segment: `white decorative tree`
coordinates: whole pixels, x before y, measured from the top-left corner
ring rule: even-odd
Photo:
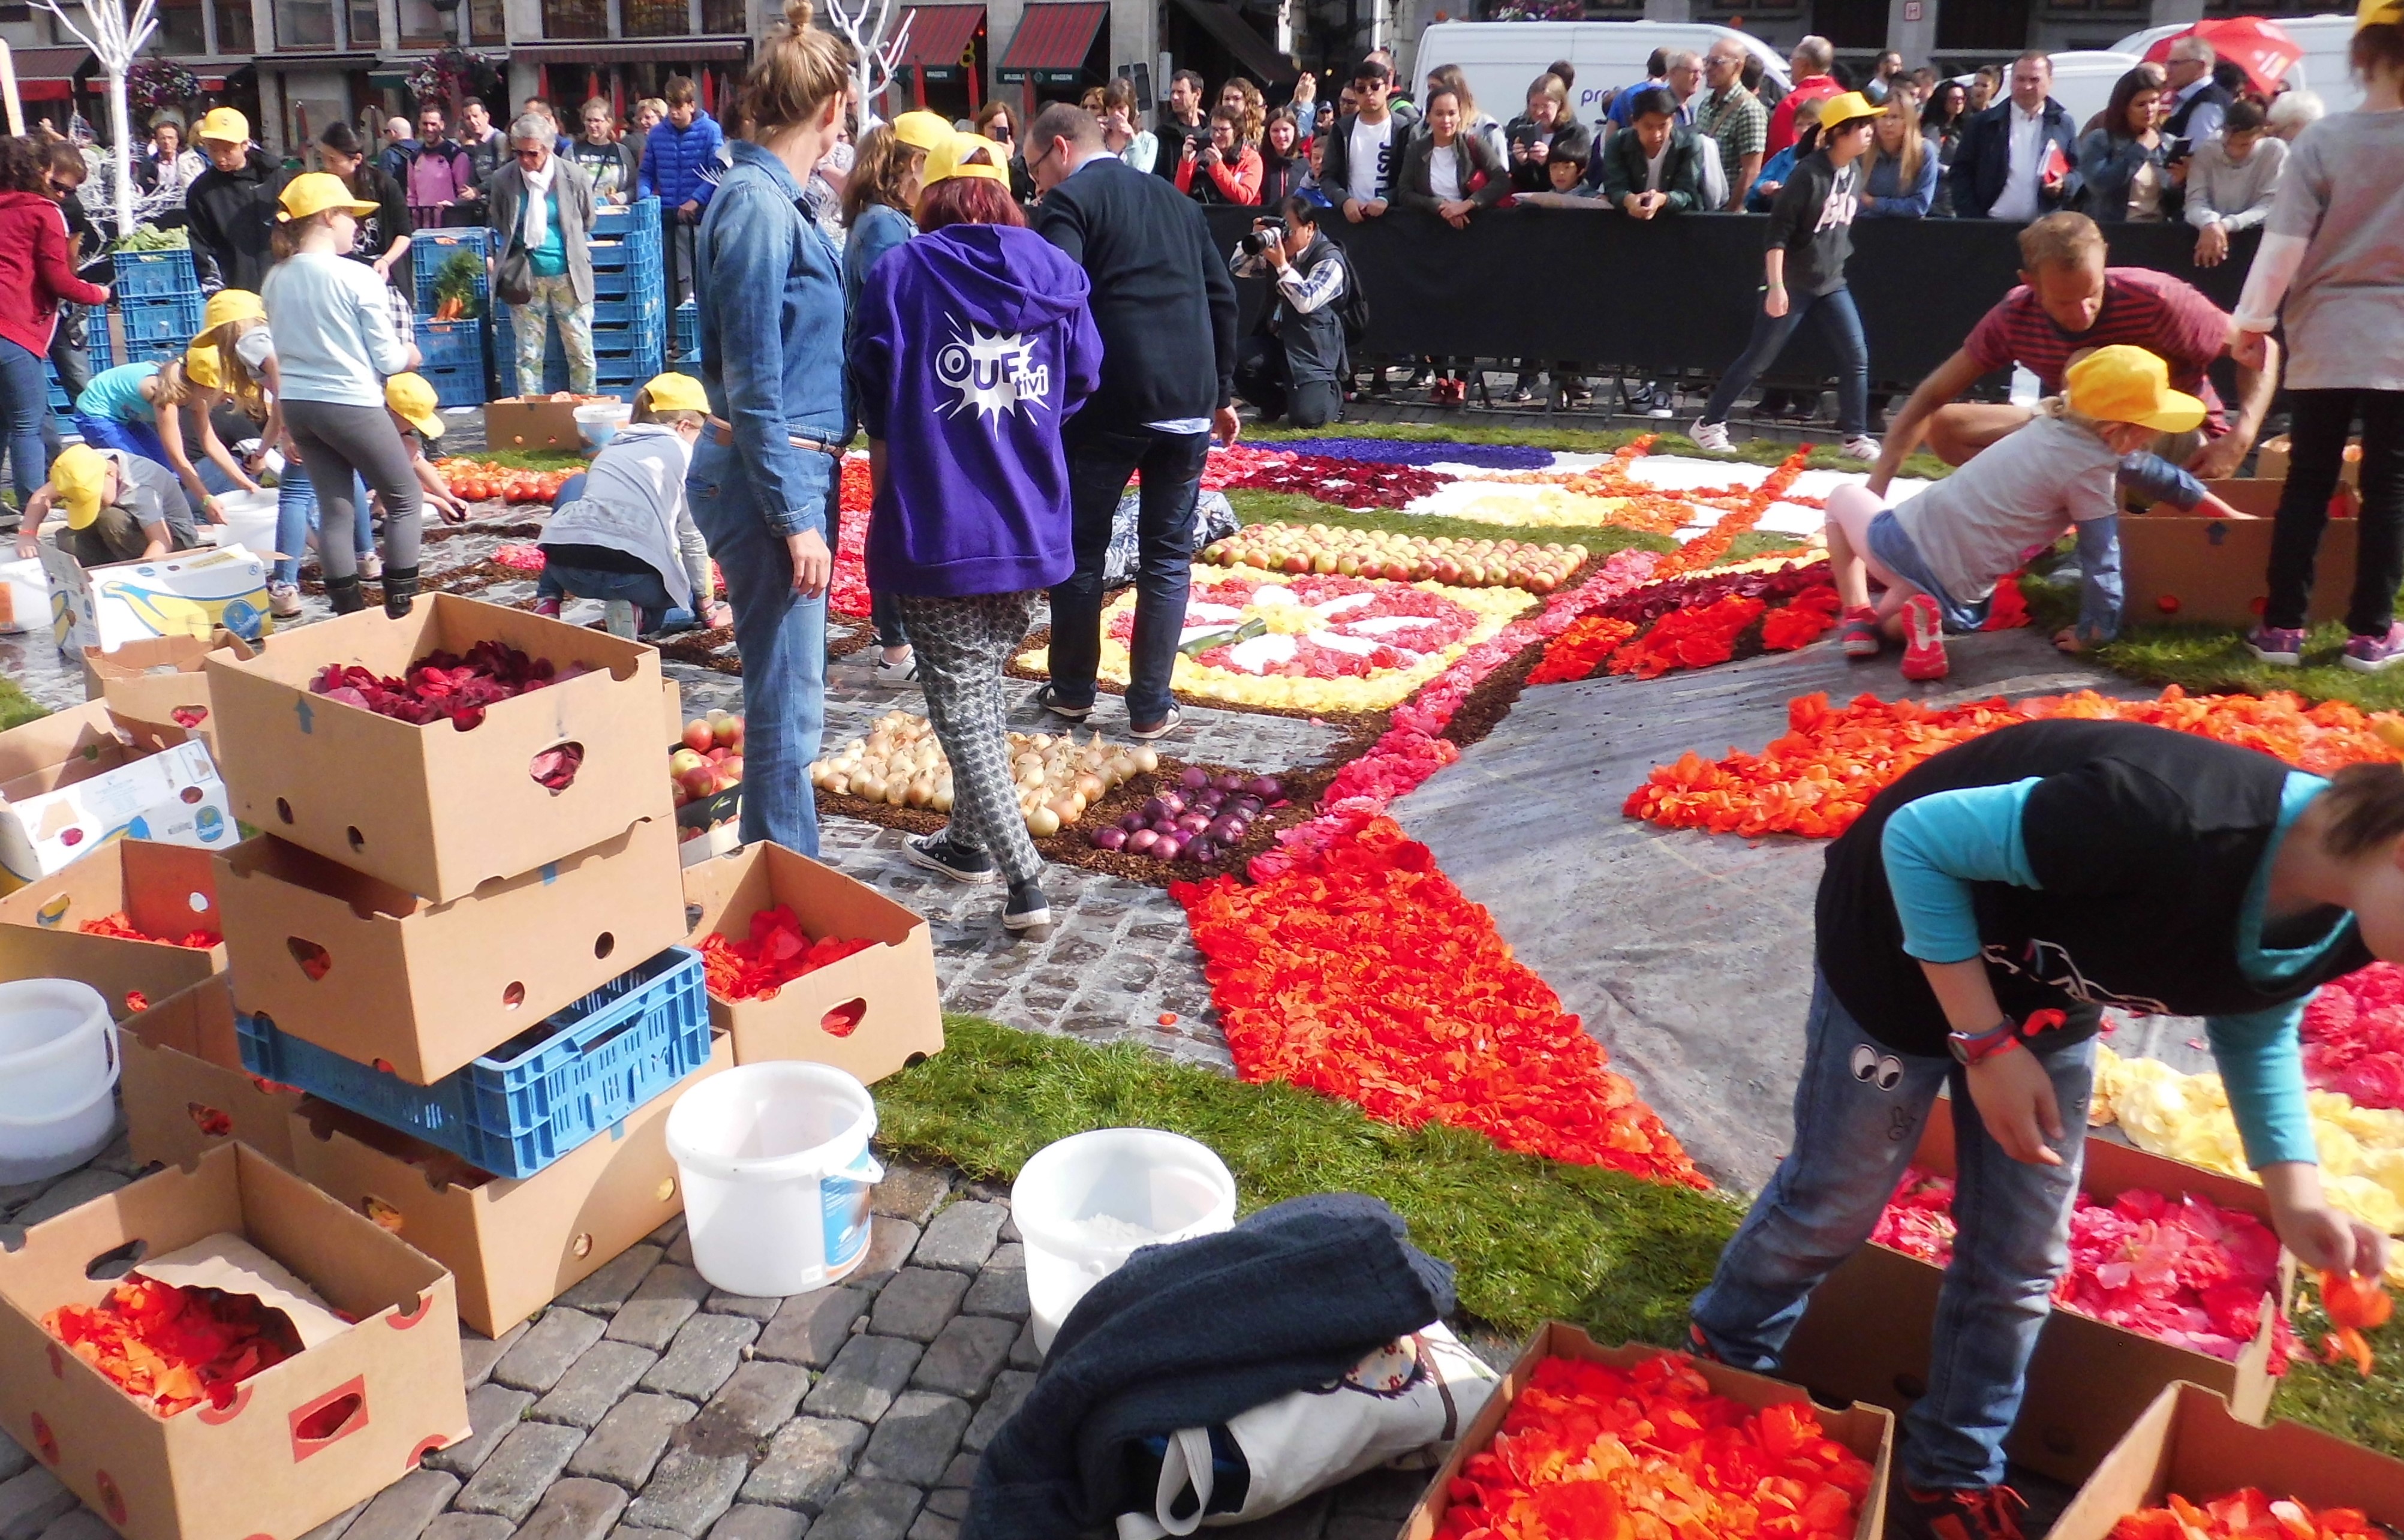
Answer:
[[[119,0],[79,0],[85,21],[81,26],[67,12],[62,0],[36,0],[36,7],[52,14],[106,69],[112,129],[112,195],[119,235],[132,235],[135,226],[134,199],[130,156],[132,138],[126,76],[136,56],[157,32],[156,0],[138,0],[129,17]]]
[[[826,8],[833,30],[851,43],[855,53],[854,81],[864,122],[882,119],[876,99],[889,87],[906,47],[914,16],[905,14],[900,27],[889,40],[884,36],[895,8],[895,0],[827,0]]]

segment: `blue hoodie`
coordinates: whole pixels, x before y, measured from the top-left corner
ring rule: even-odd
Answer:
[[[1087,307],[1088,282],[1082,268],[1032,231],[1012,226],[959,224],[911,240],[877,261],[861,294],[851,365],[860,414],[869,436],[887,444],[886,479],[874,504],[866,550],[868,581],[875,590],[930,596],[962,596],[1046,588],[1074,571],[1067,468],[1060,431],[1097,385],[1102,345]]]

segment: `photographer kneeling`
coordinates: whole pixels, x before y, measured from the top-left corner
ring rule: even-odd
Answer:
[[[1238,277],[1271,275],[1275,296],[1255,334],[1245,342],[1234,375],[1237,393],[1258,407],[1264,421],[1284,416],[1293,427],[1319,427],[1341,418],[1347,336],[1340,308],[1351,281],[1339,248],[1319,231],[1319,206],[1296,195],[1279,204],[1279,217],[1260,217],[1234,253],[1230,270]]]

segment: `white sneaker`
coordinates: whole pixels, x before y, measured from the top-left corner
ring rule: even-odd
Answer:
[[[1688,435],[1699,449],[1720,453],[1732,452],[1734,445],[1725,423],[1710,423],[1698,419]]]
[[[1843,441],[1838,451],[1843,457],[1864,463],[1875,463],[1880,455],[1881,446],[1877,440],[1865,434],[1852,436]]]
[[[299,617],[302,612],[302,605],[297,585],[285,583],[271,583],[268,590],[271,603],[271,612],[276,619],[289,619]]]
[[[377,581],[381,579],[384,569],[381,558],[377,553],[370,551],[357,555],[357,576],[364,581]]]

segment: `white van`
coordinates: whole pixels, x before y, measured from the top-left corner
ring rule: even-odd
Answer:
[[[2361,103],[2362,91],[2349,66],[2348,54],[2356,21],[2352,15],[2326,14],[2305,18],[2274,18],[2275,22],[2304,49],[2302,57],[2285,79],[2290,89],[2308,89],[2320,95],[2329,114],[2352,110]],[[2114,50],[2141,56],[2158,41],[2190,31],[2189,23],[2158,26],[2130,35],[2114,44]]]
[[[1429,72],[1449,63],[1460,66],[1481,110],[1506,123],[1522,112],[1528,88],[1554,61],[1567,59],[1577,71],[1571,105],[1579,121],[1592,123],[1603,117],[1602,102],[1610,91],[1644,81],[1649,57],[1656,49],[1689,49],[1700,55],[1721,37],[1735,39],[1763,63],[1765,101],[1776,102],[1790,87],[1785,59],[1761,39],[1737,30],[1712,24],[1631,21],[1558,22],[1436,22],[1422,32],[1408,81],[1416,99]]]

